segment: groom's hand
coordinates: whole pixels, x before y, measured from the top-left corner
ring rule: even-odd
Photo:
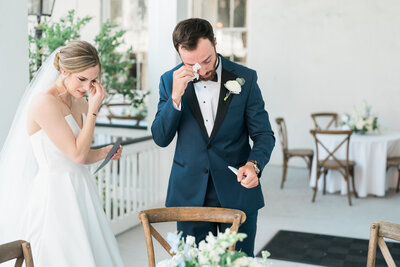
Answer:
[[[176,70],[173,74],[173,83],[172,96],[171,94],[172,99],[177,106],[180,106],[181,99],[186,89],[187,85],[189,81],[193,80],[194,74],[192,67],[183,65],[183,66]]]
[[[242,186],[249,189],[255,187],[259,184],[259,180],[257,175],[254,169],[254,167],[253,163],[249,162],[248,163],[240,168],[239,168],[238,172],[237,177],[238,182],[240,182]]]

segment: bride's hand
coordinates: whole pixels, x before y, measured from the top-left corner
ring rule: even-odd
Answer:
[[[116,152],[111,158],[113,160],[117,160],[121,158],[122,152],[122,146],[120,146]],[[105,147],[105,154],[104,159],[108,153],[109,153],[113,146],[114,145],[109,145]]]
[[[89,112],[98,114],[97,113],[101,104],[105,97],[105,90],[101,84],[99,82],[95,81],[93,83],[93,87],[90,92],[88,98]]]
[[[116,153],[112,156],[112,160],[117,160],[121,158],[122,152],[122,146],[120,146]]]

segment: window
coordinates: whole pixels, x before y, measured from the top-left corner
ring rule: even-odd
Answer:
[[[137,89],[147,90],[146,76],[147,64],[148,40],[148,21],[147,0],[109,0],[109,14],[111,22],[118,25],[121,29],[126,30],[124,37],[126,47],[121,48],[127,50],[131,45],[133,49],[133,53],[130,59],[135,60],[135,64],[131,70],[131,75],[137,78]]]
[[[192,13],[192,17],[199,17],[208,20],[213,25],[217,42],[217,51],[231,60],[242,64],[246,64],[247,50],[247,36],[246,13],[246,8],[247,0],[192,0],[191,5]]]

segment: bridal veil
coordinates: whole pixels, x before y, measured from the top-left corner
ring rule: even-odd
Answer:
[[[20,239],[21,227],[24,213],[26,209],[28,197],[32,182],[37,172],[37,167],[30,141],[30,138],[27,133],[27,117],[30,103],[35,95],[48,89],[55,81],[59,74],[53,65],[54,60],[56,53],[61,49],[59,48],[52,53],[42,65],[26,89],[20,102],[16,113],[7,137],[0,154],[0,244],[6,243]]]

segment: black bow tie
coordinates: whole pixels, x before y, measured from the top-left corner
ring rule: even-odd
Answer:
[[[216,72],[214,76],[210,81],[217,82],[218,82],[218,76]],[[198,82],[202,80],[199,79],[195,79],[191,82],[193,82],[193,84]]]

